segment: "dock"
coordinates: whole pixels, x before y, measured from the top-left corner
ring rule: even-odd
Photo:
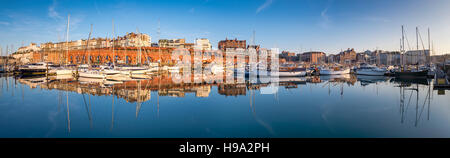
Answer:
[[[433,89],[442,90],[446,90],[450,89],[450,85],[448,77],[444,72],[445,71],[439,70],[437,71],[436,72],[435,79]]]

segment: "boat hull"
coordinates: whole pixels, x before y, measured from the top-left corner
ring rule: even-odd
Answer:
[[[115,75],[110,75],[106,76],[107,81],[108,80],[119,81],[128,81],[133,79],[130,77],[130,76],[122,74],[117,74]]]
[[[106,78],[106,75],[105,74],[97,73],[83,72],[79,72],[79,77],[89,78],[104,79]]]
[[[291,77],[300,76],[304,76],[306,75],[306,71],[295,71],[291,72],[285,71],[286,72],[280,71],[282,72],[277,72],[279,73],[278,76],[281,77]]]
[[[335,71],[333,70],[320,70],[320,75],[339,75],[348,74],[350,73],[350,69],[346,69],[344,70]]]
[[[56,70],[56,75],[71,75],[75,72],[73,70]]]
[[[47,70],[45,69],[19,69],[19,73],[25,76],[41,75],[45,75]]]
[[[375,76],[384,76],[385,74],[385,72],[383,71],[368,71],[360,70],[356,70],[356,74],[359,75]]]
[[[426,69],[425,71],[413,72],[397,72],[393,75],[396,77],[403,78],[419,78],[426,77],[428,76],[428,72]]]

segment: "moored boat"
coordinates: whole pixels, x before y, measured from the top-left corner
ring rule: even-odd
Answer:
[[[403,78],[416,78],[427,77],[428,75],[428,70],[411,70],[407,71],[403,71],[395,72],[394,76],[396,77]]]
[[[359,68],[356,69],[356,73],[357,75],[361,75],[378,76],[384,76],[386,72],[386,69],[379,68],[375,66],[363,63],[364,64],[361,64]]]
[[[326,68],[320,68],[319,72],[320,74],[321,75],[337,75],[348,74],[350,73],[350,69],[348,68],[341,68],[337,67],[332,69]]]
[[[107,75],[96,70],[89,70],[85,71],[79,71],[78,73],[79,77],[90,78],[105,79]]]
[[[33,63],[25,65],[20,66],[18,70],[20,74],[27,76],[28,75],[44,75],[49,71],[47,70],[51,70],[54,65],[51,63],[40,62],[38,63]]]
[[[305,76],[306,74],[306,68],[296,67],[280,67],[278,76],[281,77],[288,77],[301,76]]]

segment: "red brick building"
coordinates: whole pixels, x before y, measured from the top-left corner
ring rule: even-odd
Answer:
[[[218,45],[218,49],[224,51],[228,48],[232,48],[236,49],[237,48],[241,48],[246,49],[247,45],[246,47],[246,40],[236,40],[238,39],[230,40],[226,39],[226,40],[219,41]]]
[[[356,62],[356,53],[353,48],[352,49],[348,49],[345,51],[340,52],[339,55],[339,63],[343,65],[348,65],[355,64]]]
[[[306,52],[302,54],[300,58],[301,58],[301,61],[311,64],[320,64],[325,62],[325,58],[326,56],[324,52]]]

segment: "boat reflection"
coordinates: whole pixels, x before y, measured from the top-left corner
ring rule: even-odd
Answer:
[[[425,109],[427,110],[427,120],[431,119],[430,118],[430,109],[432,96],[431,86],[432,80],[428,79],[392,79],[391,82],[397,83],[397,87],[399,88],[400,98],[400,113],[401,117],[400,121],[402,124],[405,123],[406,116],[410,113],[414,113],[414,126],[417,127],[419,123],[422,118],[422,115]],[[426,95],[421,98],[420,94],[424,94],[419,91],[426,89]],[[412,108],[414,108],[414,111],[408,110]]]
[[[253,80],[246,78],[244,82],[237,82],[237,80],[230,82],[219,83],[215,82],[189,83],[175,83],[170,75],[162,75],[154,76],[150,79],[146,79],[125,81],[115,81],[103,79],[85,78],[74,78],[70,76],[54,76],[44,77],[46,76],[27,78],[17,78],[18,82],[22,84],[27,85],[31,88],[35,88],[39,87],[44,89],[74,92],[81,94],[88,94],[96,96],[115,96],[123,99],[130,103],[139,102],[144,102],[151,99],[150,91],[157,91],[158,96],[183,97],[188,93],[195,93],[195,97],[209,97],[212,87],[217,87],[217,93],[221,95],[230,96],[247,95],[247,91],[252,90],[261,90],[261,87],[269,87],[274,85],[286,88],[297,88],[302,85],[311,84],[323,84],[323,86],[330,84],[334,86],[345,84],[349,86],[354,86],[359,81],[365,86],[370,84],[389,80],[389,77],[379,76],[359,76],[347,74],[344,75],[320,76],[294,77],[285,77],[279,78],[275,82],[268,79],[269,83],[263,83],[260,78]],[[391,82],[402,82],[395,80],[391,80]]]
[[[376,84],[381,82],[385,82],[389,80],[391,78],[384,76],[372,76],[362,75],[358,75],[356,76],[358,81],[360,81],[361,86],[366,86],[372,84]]]
[[[378,96],[372,96],[370,91],[363,91],[369,87],[376,89],[378,95],[378,87],[382,92],[380,96],[387,97],[383,94],[388,89],[396,93],[400,92],[400,97],[396,97],[391,100],[386,99],[386,105],[399,109],[399,113],[394,113],[394,118],[399,118],[399,124],[408,125],[413,124],[417,128],[425,118],[429,121],[432,103],[431,80],[423,79],[399,79],[383,76],[366,76],[347,74],[343,75],[292,77],[283,77],[268,83],[261,82],[262,78],[251,79],[245,78],[243,83],[233,79],[232,82],[225,82],[177,83],[173,81],[172,76],[165,74],[152,76],[148,79],[135,79],[127,81],[113,81],[106,79],[76,78],[69,76],[47,76],[20,78],[2,77],[1,86],[16,86],[15,80],[20,85],[29,86],[31,90],[36,88],[57,91],[58,97],[58,113],[61,108],[65,116],[64,120],[68,131],[78,128],[76,124],[71,123],[71,119],[77,120],[76,104],[82,106],[89,122],[89,127],[93,129],[96,103],[92,99],[98,96],[107,96],[107,111],[111,110],[111,116],[107,118],[110,131],[117,126],[120,116],[116,114],[120,107],[114,104],[122,104],[120,100],[126,101],[128,105],[132,104],[132,112],[127,111],[127,115],[131,115],[138,120],[141,112],[141,118],[146,115],[142,107],[152,99],[158,100],[155,105],[158,109],[157,114],[159,119],[159,97],[183,97],[187,99],[176,100],[183,102],[191,97],[206,98],[219,96],[237,96],[228,99],[238,99],[242,105],[249,105],[251,114],[254,120],[266,130],[272,136],[282,135],[266,116],[267,106],[272,104],[256,99],[263,90],[275,85],[290,92],[287,96],[280,96],[288,93],[272,93],[277,103],[291,103],[297,105],[295,99],[303,97],[313,95],[319,98],[328,98],[334,103],[342,102],[346,105],[356,104],[358,98],[354,97],[355,93],[365,93],[357,96],[371,99]],[[321,88],[324,90],[306,93],[291,93],[295,91],[305,89],[303,87]],[[306,99],[305,103],[313,107],[320,103]],[[330,95],[333,90],[339,91],[339,95]],[[248,102],[240,100],[243,95]],[[328,97],[324,91],[328,86]],[[344,87],[348,97],[344,98]],[[68,93],[78,93],[76,97]],[[257,110],[258,105],[263,110]],[[286,99],[290,97],[294,99]],[[349,108],[345,106],[341,108]]]

